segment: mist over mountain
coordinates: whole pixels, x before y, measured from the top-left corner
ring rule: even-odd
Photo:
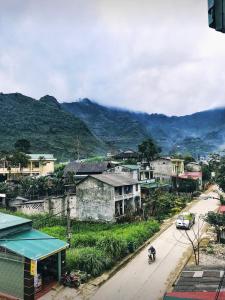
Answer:
[[[196,156],[202,154],[206,154],[215,150],[222,149],[225,144],[225,109],[222,108],[200,112],[190,115],[177,117],[177,116],[170,117],[160,114],[149,114],[137,112],[133,112],[128,110],[103,106],[86,98],[82,100],[70,103],[59,103],[56,98],[47,95],[38,100],[23,95],[18,93],[6,94],[0,93],[0,112],[1,118],[0,137],[1,139],[0,150],[8,150],[13,149],[15,143],[18,139],[23,138],[30,140],[32,147],[30,151],[40,153],[46,152],[52,153],[60,160],[72,159],[76,158],[78,150],[82,157],[93,155],[104,154],[108,151],[132,149],[137,150],[137,146],[145,139],[152,136],[162,148],[164,154],[169,154],[173,152],[190,153]],[[77,139],[79,139],[79,147],[77,147]]]
[[[129,144],[132,149],[145,137],[152,136],[162,148],[163,153],[167,154],[173,152],[190,153],[196,156],[202,154],[206,154],[212,151],[222,148],[225,143],[225,108],[221,108],[195,113],[191,115],[181,116],[174,116],[170,117],[162,114],[150,114],[130,111],[116,108],[106,107],[88,99],[84,99],[80,101],[69,103],[63,103],[62,106],[66,111],[70,112],[85,122],[89,128],[94,134],[108,143],[117,147],[122,147]]]

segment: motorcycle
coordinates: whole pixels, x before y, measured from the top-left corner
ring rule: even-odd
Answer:
[[[81,283],[80,281],[80,277],[72,273],[67,272],[62,276],[61,280],[61,284],[63,284],[65,286],[76,288],[78,288],[79,287]]]
[[[150,264],[155,261],[156,257],[156,254],[154,253],[149,253],[148,256],[148,263]]]

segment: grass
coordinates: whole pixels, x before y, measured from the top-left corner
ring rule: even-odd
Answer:
[[[160,228],[159,222],[153,219],[145,221],[141,221],[130,223],[117,224],[111,223],[98,223],[88,222],[72,221],[72,230],[71,247],[67,252],[67,264],[68,270],[74,270],[78,269],[86,272],[90,274],[94,277],[99,275],[109,269],[127,255],[133,252],[147,240],[155,234]],[[59,218],[43,214],[30,216],[20,213],[13,212],[11,214],[33,220],[33,227],[42,231],[56,238],[66,241],[66,218]],[[7,213],[11,212],[1,209],[0,212]]]
[[[133,252],[160,229],[159,223],[154,220],[149,220],[147,221],[141,221],[132,223],[120,224],[104,224],[80,222],[74,222],[72,227],[73,229],[71,243],[71,247],[67,252],[67,265],[69,269],[78,269],[89,273],[93,276],[98,276],[104,271],[110,268],[127,255]],[[43,227],[41,230],[46,233],[60,239],[66,240],[66,230],[65,226],[55,226],[51,227]]]

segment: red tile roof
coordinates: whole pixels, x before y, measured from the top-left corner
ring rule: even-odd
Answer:
[[[221,213],[225,213],[225,205],[221,205],[219,208],[219,212]]]

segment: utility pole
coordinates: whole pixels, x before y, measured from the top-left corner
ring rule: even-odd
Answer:
[[[71,226],[70,211],[70,195],[69,186],[68,189],[66,196],[67,213],[67,241],[69,245],[70,248],[71,245]]]
[[[77,155],[77,159],[79,162],[80,158],[80,140],[78,135],[77,134],[75,145],[75,151]]]

